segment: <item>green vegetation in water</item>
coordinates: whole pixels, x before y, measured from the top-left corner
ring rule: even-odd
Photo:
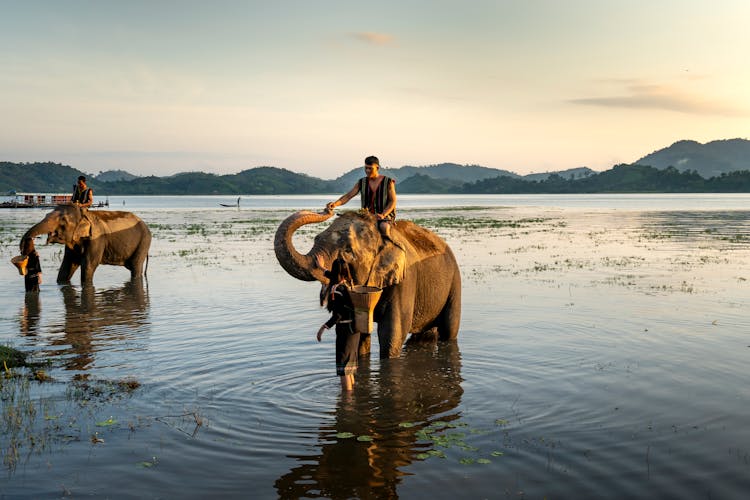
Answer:
[[[468,424],[439,421],[435,421],[415,432],[415,437],[420,441],[429,443],[433,448],[416,455],[416,459],[425,460],[432,458],[447,458],[446,450],[459,450],[463,453],[469,453],[480,452],[480,448],[466,443],[467,436],[485,434],[489,431],[483,429],[469,428]],[[492,461],[485,457],[465,457],[459,458],[459,463],[466,465],[475,464],[488,464]],[[400,428],[412,428],[420,424],[410,422],[399,423]],[[502,456],[503,452],[493,451],[489,456],[496,457]],[[456,430],[463,427],[463,431]]]
[[[451,217],[423,218],[419,218],[412,220],[415,224],[426,227],[439,228],[464,229],[472,230],[481,229],[520,228],[525,228],[531,225],[540,224],[549,221],[549,219],[541,218],[523,218],[514,220],[504,219],[496,219],[488,217],[467,217],[453,216]]]
[[[77,404],[58,406],[59,397],[41,397],[38,393],[42,383],[52,379],[45,371],[36,368],[35,364],[26,362],[22,365],[15,363],[13,368],[6,366],[9,357],[17,361],[21,358],[12,348],[2,348],[5,364],[0,375],[0,454],[4,466],[10,471],[14,470],[22,457],[35,453],[41,453],[53,446],[84,440],[82,434],[91,426],[92,410],[101,404],[105,404],[129,394],[141,386],[137,380],[127,379],[116,381],[75,379],[68,384],[64,397]],[[97,427],[115,428],[119,423],[112,417],[94,422]],[[93,444],[105,442],[95,433],[90,440]]]
[[[7,369],[18,367],[26,367],[26,354],[8,346],[4,346],[0,345],[0,364],[7,373]]]

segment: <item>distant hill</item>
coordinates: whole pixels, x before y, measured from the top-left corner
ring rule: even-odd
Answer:
[[[750,140],[739,139],[717,140],[703,144],[690,140],[679,141],[666,148],[656,151],[637,160],[636,164],[653,166],[658,169],[662,169],[672,166],[680,171],[693,170],[703,177],[708,178],[735,171],[750,170]]]
[[[505,170],[473,165],[460,165],[453,163],[444,163],[435,165],[418,167],[412,166],[405,166],[398,168],[380,168],[380,173],[395,179],[399,185],[408,178],[417,175],[422,175],[437,179],[443,179],[460,183],[471,182],[501,176],[520,177],[519,175]],[[357,180],[364,176],[364,168],[360,167],[352,170],[334,180],[337,190],[345,191],[351,188]],[[456,184],[452,182],[447,185]]]
[[[530,174],[523,176],[523,179],[529,181],[540,181],[545,180],[552,175],[558,175],[565,179],[579,179],[584,178],[596,173],[596,172],[587,167],[580,167],[554,172],[540,173]]]
[[[0,162],[0,193],[7,193],[11,191],[22,192],[72,193],[75,184],[78,176],[87,174],[69,166],[50,162],[36,163],[22,163]]]
[[[112,170],[108,171],[102,172],[92,178],[100,182],[108,182],[125,181],[129,181],[137,178],[138,176],[134,175],[122,170]]]
[[[439,194],[453,192],[459,189],[464,183],[456,180],[438,179],[425,174],[417,173],[401,182],[397,183],[397,193],[427,194]]]
[[[701,144],[694,141],[681,141],[644,157],[637,164],[616,166],[599,174],[586,167],[523,176],[504,170],[472,165],[449,163],[420,167],[408,166],[393,169],[385,168],[380,172],[397,180],[397,193],[560,193],[629,192],[750,192],[750,140],[732,139]],[[361,167],[353,169],[335,180],[325,180],[279,168],[267,166],[248,169],[235,174],[221,175],[199,172],[186,172],[164,177],[139,177],[120,170],[91,175],[69,166],[50,162],[36,163],[20,163],[0,162],[0,193],[17,192],[71,192],[78,175],[87,175],[96,197],[115,195],[215,195],[290,194],[339,194],[348,191],[364,173]]]
[[[219,175],[197,172],[180,173],[169,177],[139,177],[130,181],[121,181],[102,184],[101,193],[109,195],[135,194],[150,195],[160,194],[181,195],[191,194],[195,195],[280,194],[305,194],[334,192],[331,181],[326,181],[275,167],[258,167],[235,174]]]

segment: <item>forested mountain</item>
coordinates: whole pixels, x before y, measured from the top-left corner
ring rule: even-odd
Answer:
[[[97,181],[102,182],[114,182],[123,180],[128,181],[138,177],[134,175],[122,170],[111,170],[109,171],[101,172],[92,178]]]
[[[302,194],[334,192],[332,182],[273,167],[258,167],[235,174],[219,175],[197,172],[182,173],[167,177],[139,177],[130,181],[121,181],[110,183],[102,183],[98,192],[109,195],[137,194],[146,195],[165,194],[176,195],[249,194]]]
[[[447,185],[453,185],[457,182],[461,184],[501,176],[520,177],[518,174],[505,170],[473,165],[460,165],[453,163],[444,163],[435,165],[418,167],[412,166],[405,166],[398,168],[391,168],[381,167],[380,173],[395,179],[398,183],[416,175],[449,181]],[[355,182],[363,176],[363,168],[359,167],[351,170],[334,180],[337,190],[347,191],[353,186]],[[437,187],[438,184],[430,183]]]
[[[744,170],[750,170],[750,141],[745,139],[732,139],[728,140],[718,140],[702,144],[698,142],[689,140],[678,141],[666,148],[654,152],[638,160],[636,164],[648,165],[661,169],[671,166],[681,171],[693,170],[705,178],[715,177],[725,173]]]
[[[702,144],[692,141],[681,141],[644,157],[637,165],[618,165],[607,171],[596,173],[585,167],[557,172],[522,176],[503,170],[473,165],[446,163],[421,167],[406,166],[394,169],[383,168],[380,172],[397,179],[397,191],[402,193],[566,193],[625,192],[750,192],[750,140],[733,139]],[[334,180],[326,180],[274,167],[258,167],[227,175],[218,175],[200,172],[186,172],[166,177],[137,177],[123,171],[104,172],[96,176],[89,175],[89,184],[97,196],[125,195],[222,195],[344,193],[364,174],[361,168],[354,169]],[[72,192],[76,178],[84,173],[72,167],[55,163],[20,163],[0,162],[0,193],[17,192]]]
[[[545,180],[552,175],[558,175],[565,179],[578,179],[586,177],[596,173],[596,172],[587,167],[581,167],[577,168],[569,169],[563,171],[543,173],[530,174],[523,176],[523,179],[529,181],[540,181]]]
[[[78,176],[86,174],[69,166],[50,162],[38,163],[22,163],[0,162],[0,194],[12,191],[25,192],[67,193],[72,191]]]

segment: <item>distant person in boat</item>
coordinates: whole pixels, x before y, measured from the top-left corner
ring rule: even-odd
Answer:
[[[325,270],[325,276],[329,279],[329,283],[321,295],[321,305],[326,307],[332,314],[329,320],[324,323],[319,329],[316,338],[319,343],[322,339],[323,332],[335,325],[336,329],[336,373],[340,378],[342,391],[352,391],[354,384],[354,374],[358,365],[358,351],[360,339],[360,332],[355,331],[354,314],[354,307],[350,297],[348,287],[352,285],[352,278],[349,266],[340,256],[333,263],[330,270]],[[321,262],[317,261],[318,266],[322,267]]]
[[[42,271],[38,252],[36,251],[33,238],[29,237],[23,240],[23,246],[21,250],[21,254],[27,257],[26,273],[24,277],[26,292],[38,292],[42,279]]]
[[[326,208],[330,212],[336,207],[345,204],[359,192],[361,199],[361,208],[367,210],[376,216],[378,220],[378,228],[383,236],[390,239],[390,228],[396,216],[396,200],[395,179],[379,174],[379,159],[374,156],[368,156],[365,160],[365,176],[358,181],[350,191],[334,201],[327,203]]]
[[[71,202],[83,208],[87,208],[91,206],[93,202],[93,190],[87,186],[85,176],[82,175],[78,177],[76,185],[75,184]]]

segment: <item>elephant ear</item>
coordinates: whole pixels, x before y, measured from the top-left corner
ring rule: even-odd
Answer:
[[[73,239],[75,242],[79,241],[83,239],[90,239],[92,235],[92,224],[88,217],[82,217],[79,223],[76,227],[74,232]]]
[[[383,288],[397,284],[401,282],[403,278],[406,265],[406,255],[403,249],[390,242],[388,242],[377,255],[368,282],[377,286]]]

